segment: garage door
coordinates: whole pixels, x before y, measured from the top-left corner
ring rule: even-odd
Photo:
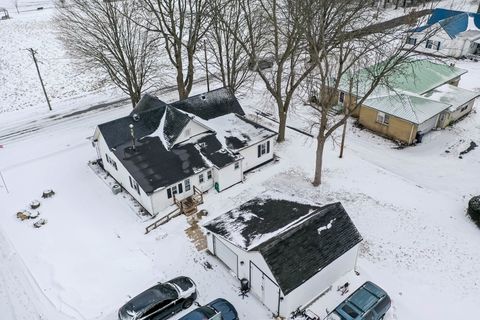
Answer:
[[[215,237],[214,235],[213,239],[214,247],[214,254],[230,269],[237,275],[238,275],[238,256],[220,240]]]
[[[279,311],[280,295],[280,290],[278,286],[263,272],[256,265],[250,261],[250,280],[251,290],[260,300],[273,314],[278,315]]]
[[[437,123],[438,116],[439,115],[435,116],[434,117],[427,120],[418,126],[418,131],[421,131],[422,134],[424,134],[430,131],[434,128],[435,128]]]

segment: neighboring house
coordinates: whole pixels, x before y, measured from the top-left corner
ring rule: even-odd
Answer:
[[[153,96],[145,95],[129,115],[100,125],[96,128],[93,138],[99,161],[107,172],[121,185],[152,215],[156,215],[171,205],[191,196],[196,192],[204,192],[213,188],[219,192],[243,181],[245,172],[273,159],[274,140],[276,133],[246,118],[244,112],[233,94],[227,89],[223,88],[169,104],[165,103]]]
[[[445,9],[434,9],[432,14],[426,24],[411,31],[413,31],[406,40],[407,45],[414,46],[420,41],[425,41],[415,48],[416,51],[433,54],[458,58],[467,55],[476,54],[480,54],[480,13],[476,13],[457,11]]]
[[[299,307],[305,307],[321,296],[335,281],[355,269],[361,236],[343,207],[339,202],[323,206],[318,206],[293,202],[288,200],[276,199],[264,194],[212,220],[203,226],[207,236],[208,249],[224,263],[239,280],[248,279],[250,286],[250,293],[257,297],[275,316],[287,317]]]
[[[352,115],[358,118],[358,122],[365,127],[384,136],[405,144],[411,144],[420,140],[423,135],[436,128],[444,128],[467,114],[472,110],[475,100],[480,94],[475,92],[457,87],[461,77],[466,71],[450,65],[436,63],[426,60],[417,60],[406,63],[384,81],[389,85],[380,85],[363,103],[359,108],[355,109]],[[348,85],[343,81],[340,85],[339,103],[350,109],[354,107],[354,102],[361,98],[371,84],[368,75],[369,71],[365,69],[359,72],[358,77],[360,84],[353,93],[351,97],[348,93]]]

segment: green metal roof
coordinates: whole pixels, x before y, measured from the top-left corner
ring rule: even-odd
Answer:
[[[410,60],[399,65],[393,73],[383,79],[373,94],[378,96],[380,92],[384,92],[387,88],[392,88],[397,91],[403,91],[418,94],[423,94],[440,86],[466,73],[466,70],[445,64],[437,63],[423,59],[421,60]],[[363,96],[370,87],[375,75],[382,71],[382,63],[360,70],[355,76],[355,83],[359,84],[353,88],[353,94],[359,96]],[[348,80],[346,76],[340,81],[339,89],[346,92],[350,91],[349,90]]]
[[[406,94],[395,94],[391,95],[387,95],[370,98],[365,100],[364,105],[385,113],[415,124],[420,124],[431,118],[450,107],[450,104],[436,101],[417,96]]]

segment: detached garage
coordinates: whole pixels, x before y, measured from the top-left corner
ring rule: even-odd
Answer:
[[[203,226],[206,231],[209,250],[239,279],[248,279],[250,287],[250,292],[257,298],[276,316],[287,316],[299,307],[305,306],[314,300],[326,289],[339,278],[355,268],[361,236],[341,204],[335,203],[324,206],[317,206],[264,196],[249,201],[238,207],[214,219]]]

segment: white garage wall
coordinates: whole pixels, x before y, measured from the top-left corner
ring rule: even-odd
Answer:
[[[239,151],[240,154],[244,157],[243,164],[243,171],[247,171],[263,163],[273,159],[274,152],[274,141],[275,137],[272,137],[261,142],[257,143]],[[259,157],[258,156],[257,146],[262,143],[267,143],[265,142],[270,141],[270,152]]]
[[[304,305],[310,302],[326,289],[339,278],[355,268],[359,245],[358,243],[357,245],[348,251],[329,265],[320,271],[314,276],[286,296],[284,298],[280,305],[281,310],[280,315],[287,316],[293,311],[299,307]]]

